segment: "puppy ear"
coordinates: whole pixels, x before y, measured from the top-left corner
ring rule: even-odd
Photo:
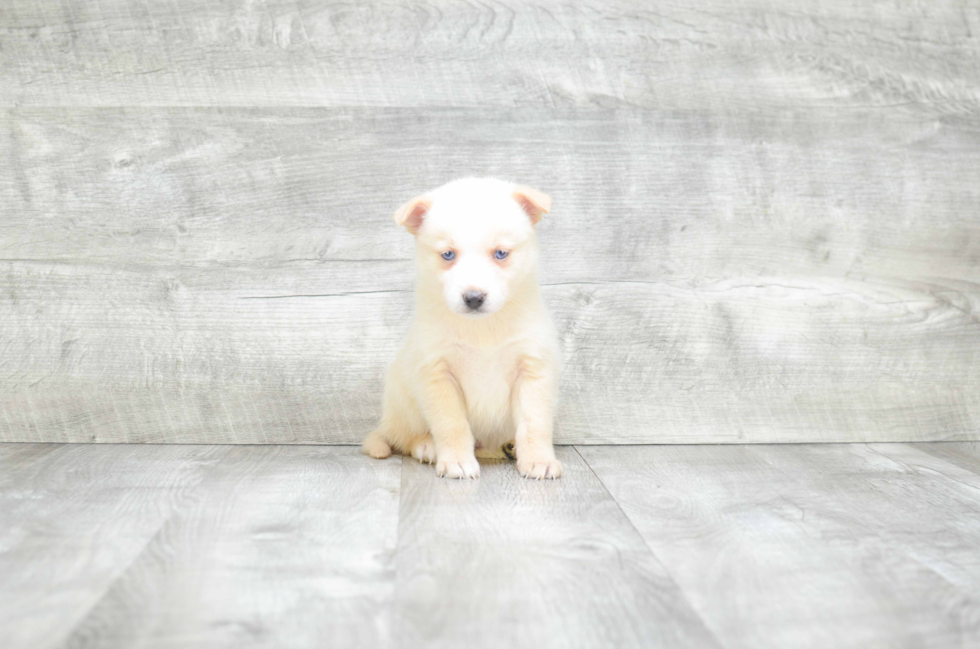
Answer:
[[[541,219],[544,213],[549,213],[551,206],[551,199],[548,195],[533,188],[523,185],[518,185],[513,189],[512,196],[527,214],[533,224],[536,225]]]
[[[424,216],[431,207],[431,201],[423,196],[419,196],[409,201],[400,207],[394,214],[394,219],[397,225],[404,226],[413,235],[417,233],[422,224]]]

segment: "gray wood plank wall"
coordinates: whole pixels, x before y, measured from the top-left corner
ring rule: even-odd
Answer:
[[[391,225],[390,214],[404,199],[460,175],[497,175],[536,186],[554,195],[555,211],[542,225],[545,295],[561,331],[565,359],[557,438],[567,443],[977,440],[980,428],[980,5],[953,1],[912,4],[709,2],[696,8],[642,2],[562,3],[252,3],[10,0],[0,13],[0,441],[265,442],[356,443],[379,415],[382,374],[404,331],[411,306],[411,237]]]

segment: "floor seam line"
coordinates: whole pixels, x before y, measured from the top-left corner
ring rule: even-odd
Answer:
[[[613,495],[607,486],[588,461],[579,451],[577,445],[572,445],[572,447],[623,516],[650,554],[660,565],[671,582],[682,596],[689,609],[701,623],[703,627],[715,640],[720,648],[729,646],[724,643],[700,612],[689,599],[687,591],[680,585],[675,576],[669,569],[667,565],[651,547],[628,514],[626,513],[618,499]],[[614,448],[619,445],[605,445]]]
[[[398,582],[399,570],[399,557],[401,550],[402,533],[400,526],[402,515],[406,456],[399,454],[398,479],[398,503],[395,520],[395,544],[392,555],[392,592],[391,603],[388,608],[389,622],[388,628],[389,634],[389,647],[401,646],[397,643],[394,633],[397,615],[399,596]]]
[[[148,536],[146,541],[133,556],[132,560],[125,565],[113,578],[107,585],[106,588],[78,618],[77,622],[69,628],[60,642],[64,643],[69,642],[79,628],[84,624],[112,590],[119,580],[124,578],[144,554],[149,546],[160,534],[168,524],[178,513],[176,509],[168,514],[152,534]],[[226,448],[224,453],[214,464],[207,469],[199,482],[190,489],[188,496],[188,501],[198,492],[211,474],[226,458],[230,450]],[[220,448],[221,445],[203,445]]]

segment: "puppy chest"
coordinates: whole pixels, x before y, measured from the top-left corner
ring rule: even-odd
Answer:
[[[497,352],[471,352],[458,358],[454,371],[464,394],[468,413],[471,419],[485,422],[489,424],[508,419],[510,410],[511,383],[514,373],[514,360]]]

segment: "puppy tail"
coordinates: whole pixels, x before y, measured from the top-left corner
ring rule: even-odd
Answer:
[[[362,449],[364,453],[374,458],[381,459],[388,458],[391,454],[392,450],[378,429],[369,433],[362,445]]]

